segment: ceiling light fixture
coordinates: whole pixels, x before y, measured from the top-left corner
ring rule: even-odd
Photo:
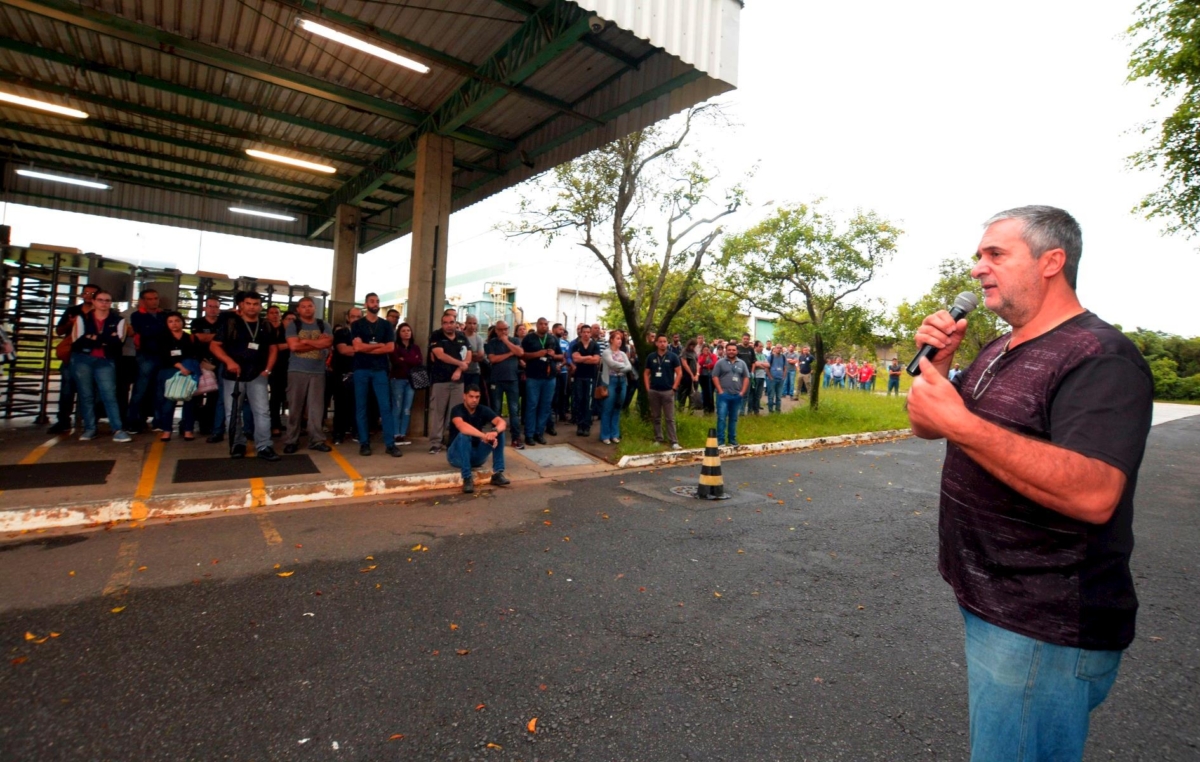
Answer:
[[[17,169],[16,174],[27,177],[79,186],[101,190],[106,190],[111,189],[111,185],[105,184],[100,182],[81,179],[72,177],[50,174],[28,169]]]
[[[0,101],[23,107],[30,108],[75,118],[86,119],[89,115],[83,111],[39,100],[28,98],[5,92],[0,92]]]
[[[332,166],[255,149],[246,149],[246,153],[250,156],[262,160],[286,164],[297,167],[313,171],[329,174],[336,173],[336,168]]]
[[[423,74],[430,71],[429,67],[419,62],[321,24],[305,19],[300,19],[298,23],[304,30],[378,57]]]
[[[282,221],[294,222],[297,218],[293,216],[276,213],[262,211],[239,207],[229,207],[230,212],[255,216]]]

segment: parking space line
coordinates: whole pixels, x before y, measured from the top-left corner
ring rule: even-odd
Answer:
[[[266,541],[269,546],[282,545],[282,537],[274,527],[265,509],[266,499],[265,481],[261,478],[254,478],[250,479],[252,502],[249,510],[253,514]]]
[[[121,541],[117,556],[117,563],[102,593],[103,596],[124,596],[128,591],[136,563],[136,558],[139,542],[133,539],[127,539]]]
[[[136,521],[144,520],[149,513],[145,501],[152,495],[163,453],[166,444],[160,440],[153,443],[147,453],[131,507],[131,518]]]
[[[330,445],[331,449],[330,454],[333,459],[343,471],[353,481],[353,497],[362,497],[365,493],[365,481],[362,476],[339,451],[336,446]]]
[[[32,451],[18,462],[18,465],[32,465],[36,463],[54,446],[59,442],[65,439],[67,435],[58,435],[33,449]]]

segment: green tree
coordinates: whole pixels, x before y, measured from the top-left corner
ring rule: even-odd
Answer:
[[[826,342],[844,340],[841,335],[862,320],[855,318],[855,309],[870,310],[856,296],[893,254],[901,230],[873,212],[857,212],[843,224],[821,211],[818,202],[781,207],[771,216],[742,233],[725,238],[719,263],[722,287],[739,296],[755,310],[776,316],[779,321],[813,333],[811,344],[816,360],[815,374],[819,378],[825,364]],[[819,384],[810,385],[810,407],[819,408]]]
[[[738,298],[702,282],[696,289],[694,294],[673,318],[670,325],[670,333],[678,333],[685,340],[703,334],[706,338],[727,337],[741,334],[745,329],[745,317],[739,313],[740,306]],[[601,319],[604,326],[625,326],[624,311],[614,292],[610,292],[604,296],[608,301]],[[640,273],[632,281],[635,288],[648,288],[658,281],[656,265],[647,265],[649,272]],[[667,289],[677,291],[682,274],[677,272],[668,276]],[[643,303],[648,298],[648,294],[636,294]]]
[[[1147,218],[1163,220],[1168,232],[1181,232],[1190,237],[1200,231],[1200,4],[1192,0],[1144,0],[1138,7],[1136,20],[1129,30],[1131,38],[1138,41],[1129,61],[1129,81],[1148,80],[1158,88],[1158,102],[1177,101],[1174,111],[1158,125],[1148,124],[1142,128],[1143,134],[1153,135],[1150,146],[1129,158],[1133,167],[1162,174],[1163,185],[1144,198],[1138,208]]]
[[[905,301],[898,305],[891,325],[895,340],[899,347],[910,356],[915,350],[914,335],[926,316],[951,306],[959,293],[972,292],[979,298],[980,307],[968,316],[968,330],[956,356],[956,360],[965,364],[973,361],[983,347],[1009,330],[1008,326],[998,315],[983,307],[983,293],[978,281],[970,276],[973,263],[970,258],[948,258],[939,263],[939,278],[928,293],[914,302]]]
[[[577,243],[593,253],[611,279],[613,300],[641,358],[652,350],[645,340],[647,331],[668,332],[679,314],[701,292],[706,255],[724,231],[717,222],[738,210],[745,198],[741,185],[726,188],[719,203],[711,200],[717,179],[698,152],[685,147],[690,133],[699,120],[720,120],[724,116],[718,107],[706,105],[691,109],[682,118],[682,126],[674,135],[659,127],[638,131],[542,175],[540,189],[554,198],[550,205],[528,195],[521,200],[519,224],[501,227],[510,235],[541,236],[548,245],[561,235],[573,234]]]

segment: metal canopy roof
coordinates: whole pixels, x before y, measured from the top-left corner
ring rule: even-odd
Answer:
[[[129,0],[0,0],[0,91],[84,110],[90,118],[73,120],[0,102],[0,150],[5,152],[4,199],[46,207],[321,246],[331,244],[331,219],[338,203],[355,203],[364,209],[360,247],[368,251],[410,230],[415,141],[429,131],[455,138],[454,210],[462,208],[547,169],[731,88],[735,85],[738,0]],[[424,75],[309,33],[297,26],[300,19],[316,21],[429,65]],[[322,161],[338,170],[331,176],[252,159],[244,151],[252,148]],[[14,172],[29,168],[103,180],[113,189],[102,191],[31,179]],[[295,223],[231,214],[231,204],[292,215]]]

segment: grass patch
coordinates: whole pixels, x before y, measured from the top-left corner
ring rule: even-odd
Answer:
[[[738,424],[738,442],[744,445],[884,430],[908,428],[909,420],[903,406],[905,398],[829,388],[821,390],[820,410],[813,412],[806,406],[782,413],[739,416]],[[621,425],[622,441],[617,447],[617,456],[662,452],[664,448],[654,443],[652,423],[639,419],[634,409],[622,416]],[[716,427],[716,415],[677,414],[676,424],[680,444],[685,448],[705,447],[709,429]]]

